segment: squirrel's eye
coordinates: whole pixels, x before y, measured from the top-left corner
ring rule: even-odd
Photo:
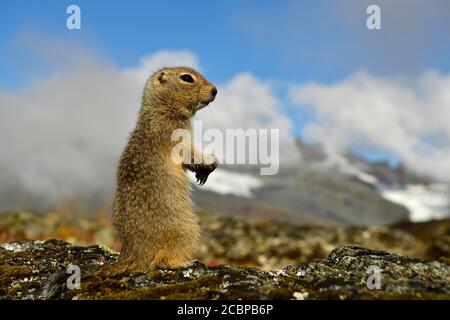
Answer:
[[[191,75],[187,74],[184,74],[180,76],[180,79],[184,81],[189,83],[193,83],[194,81],[193,77]]]

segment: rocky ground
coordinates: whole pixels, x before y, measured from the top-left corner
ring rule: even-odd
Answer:
[[[110,218],[104,217],[88,218],[57,213],[39,215],[23,212],[0,213],[0,278],[0,298],[7,299],[185,299],[264,299],[269,298],[292,299],[355,299],[378,298],[382,299],[401,298],[434,299],[439,298],[450,299],[450,220],[445,220],[419,224],[406,223],[388,227],[304,227],[266,221],[251,221],[213,214],[199,213],[204,238],[197,258],[206,264],[198,263],[189,268],[173,270],[159,270],[146,274],[125,274],[112,278],[100,276],[98,272],[102,267],[115,261],[118,255],[108,247],[118,250],[118,243],[111,229]],[[70,265],[81,267],[81,289],[68,290],[66,269]],[[375,280],[379,279],[380,289],[367,287],[367,283]],[[46,240],[56,238],[64,240]]]
[[[228,266],[207,267],[200,263],[184,269],[166,270],[158,270],[148,273],[123,274],[115,277],[103,277],[98,272],[103,266],[116,262],[117,254],[102,246],[78,247],[56,239],[47,241],[24,241],[0,245],[0,298],[7,299],[373,299],[450,299],[450,265],[442,261],[425,262],[421,260],[380,251],[350,246],[340,247],[332,251],[326,259],[304,264],[291,265],[274,271],[263,271],[259,269]],[[73,271],[66,274],[69,265],[77,265],[81,271],[80,288],[75,287],[76,281],[70,278]],[[372,268],[379,268],[379,288],[373,278],[375,274]],[[67,282],[73,285],[70,290]]]

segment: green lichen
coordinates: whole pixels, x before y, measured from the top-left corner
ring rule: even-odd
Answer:
[[[293,265],[269,272],[254,268],[247,268],[235,266],[223,266],[207,267],[199,263],[187,268],[164,270],[157,270],[147,273],[127,273],[112,277],[107,277],[100,272],[102,268],[116,262],[118,255],[100,246],[90,246],[86,247],[74,246],[62,241],[52,240],[43,242],[27,241],[0,247],[0,299],[7,299],[203,299],[450,299],[450,265],[445,261],[428,261],[403,256],[382,251],[350,246],[340,247],[332,251],[327,258],[308,263]],[[81,288],[71,290],[65,285],[68,275],[64,272],[69,264],[79,265],[82,272],[81,279]],[[368,266],[377,266],[383,270],[382,286],[381,290],[371,290],[366,286]]]

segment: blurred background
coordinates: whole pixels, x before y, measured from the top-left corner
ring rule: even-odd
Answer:
[[[258,166],[223,165],[212,174],[204,187],[194,187],[193,196],[208,242],[202,245],[200,256],[210,264],[226,262],[269,267],[321,257],[339,244],[350,243],[396,251],[422,257],[450,256],[450,124],[450,3],[445,0],[352,1],[169,1],[6,1],[0,3],[0,212],[0,240],[61,238],[76,243],[103,243],[119,250],[119,244],[111,228],[111,205],[115,187],[115,172],[119,156],[135,123],[146,78],[162,66],[186,65],[198,69],[220,89],[217,100],[195,117],[207,128],[280,129],[280,172],[272,176],[260,176]],[[381,30],[371,30],[366,27],[367,9],[373,3],[381,9]],[[77,4],[81,12],[81,29],[68,30],[66,8]]]

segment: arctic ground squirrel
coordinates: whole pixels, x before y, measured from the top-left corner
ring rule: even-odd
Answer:
[[[195,171],[198,183],[202,185],[206,182],[208,175],[219,165],[214,155],[205,155],[195,149],[192,141],[183,139],[184,147],[179,159],[174,159],[174,147],[179,145],[180,141],[174,141],[173,134],[177,129],[191,131],[190,119],[198,111],[213,101],[217,93],[217,88],[195,70],[185,67],[163,68],[148,78],[144,91],[137,124],[120,159],[117,175],[117,190],[114,203],[114,226],[120,238],[122,245],[118,263],[112,266],[110,270],[115,274],[127,270],[138,270],[147,271],[156,268],[175,268],[189,265],[199,243],[200,230],[197,219],[192,210],[192,204],[190,196],[191,186],[185,170]]]

